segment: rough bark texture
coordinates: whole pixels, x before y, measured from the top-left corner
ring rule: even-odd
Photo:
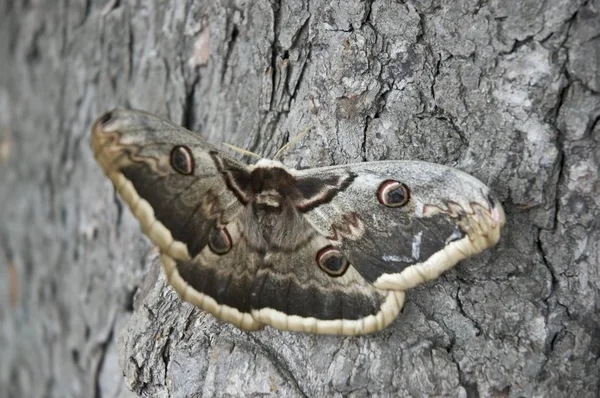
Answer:
[[[137,394],[154,397],[217,396],[420,396],[597,397],[600,390],[600,0],[378,1],[273,0],[99,1],[0,0],[0,395],[10,397],[122,397]],[[309,125],[315,130],[286,154],[285,164],[300,167],[382,159],[420,159],[459,167],[489,184],[504,203],[508,221],[499,247],[458,266],[435,281],[409,291],[404,312],[386,331],[368,337],[327,337],[281,332],[269,328],[246,334],[182,302],[164,280],[156,252],[93,159],[88,143],[92,119],[115,106],[135,107],[160,114],[199,132],[213,143],[225,141],[267,156]]]

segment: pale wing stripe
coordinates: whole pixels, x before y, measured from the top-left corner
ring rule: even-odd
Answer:
[[[401,291],[389,291],[377,314],[365,317],[355,320],[344,319],[330,320],[321,320],[310,317],[306,318],[294,315],[289,315],[271,308],[264,308],[257,310],[252,310],[252,315],[257,321],[283,330],[308,332],[322,334],[361,335],[372,333],[380,330],[384,328],[394,320],[400,311],[403,305],[405,293]]]
[[[219,304],[211,297],[195,290],[183,280],[176,268],[176,264],[175,260],[165,253],[161,253],[161,261],[165,270],[173,269],[169,281],[173,288],[178,292],[182,299],[210,313],[216,317],[225,321],[231,323],[240,328],[247,330],[255,330],[260,329],[263,325],[252,318],[250,314],[241,312],[237,309],[226,305]]]

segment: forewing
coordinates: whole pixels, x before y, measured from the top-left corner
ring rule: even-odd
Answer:
[[[160,247],[161,251],[176,259],[189,260],[195,257],[207,244],[210,232],[233,221],[243,208],[237,196],[229,190],[217,166],[225,160],[228,166],[245,174],[245,166],[229,158],[201,139],[198,135],[153,115],[139,111],[116,109],[98,118],[92,130],[92,145],[95,157],[141,224],[143,231]],[[192,166],[188,169],[180,170],[184,166]],[[181,171],[190,172],[184,175]]]
[[[404,290],[434,278],[466,257],[479,253],[497,243],[504,220],[504,214],[500,204],[485,185],[475,178],[461,171],[441,165],[422,162],[400,161],[385,161],[299,171],[296,176],[300,181],[309,178],[313,180],[331,181],[333,176],[353,175],[352,182],[345,187],[340,187],[330,199],[304,212],[307,219],[320,233],[330,239],[347,257],[361,276],[381,289]],[[386,201],[386,192],[389,200],[397,199],[396,204]],[[407,200],[401,205],[403,194]]]
[[[249,297],[257,266],[261,259],[257,254],[248,248],[242,238],[244,225],[238,219],[244,208],[242,191],[233,192],[226,184],[227,175],[243,176],[248,173],[245,166],[217,150],[194,133],[145,112],[117,109],[99,118],[94,125],[92,135],[92,146],[97,160],[140,222],[143,230],[160,248],[162,262],[169,281],[184,300],[188,301],[220,318],[245,329],[256,329],[261,326],[250,314]]]

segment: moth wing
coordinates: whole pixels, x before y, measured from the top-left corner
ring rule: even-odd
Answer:
[[[215,160],[228,162],[228,166],[242,173],[246,172],[244,165],[219,152],[196,134],[150,114],[139,111],[116,109],[99,118],[92,129],[92,145],[95,157],[141,224],[143,231],[160,247],[161,251],[181,260],[193,258],[206,246],[210,232],[229,223],[237,217],[243,207],[236,195],[224,184],[222,175],[218,170]],[[173,160],[179,162],[179,168],[189,166],[189,173],[183,174],[174,169]]]
[[[322,334],[353,335],[360,335],[374,332],[382,329],[394,320],[401,309],[404,301],[404,292],[380,290],[369,283],[340,255],[335,257],[336,253],[329,240],[315,231],[300,213],[295,212],[286,217],[287,228],[281,232],[281,244],[271,248],[265,255],[264,260],[256,274],[251,295],[252,316],[259,322],[284,330],[299,331]],[[318,264],[326,258],[340,260],[339,277],[327,272]]]
[[[93,128],[92,145],[96,158],[140,223],[145,233],[160,247],[163,264],[170,282],[184,299],[244,329],[255,329],[267,324],[281,329],[336,334],[362,334],[381,329],[393,320],[402,307],[405,289],[435,277],[461,259],[481,251],[497,242],[504,217],[500,205],[481,182],[459,171],[442,166],[419,162],[377,162],[293,172],[298,183],[293,198],[295,209],[282,225],[281,241],[274,247],[257,244],[262,236],[254,218],[249,216],[248,197],[249,168],[218,151],[195,134],[160,118],[138,111],[115,110],[98,119]],[[323,270],[319,259],[323,250],[339,250],[350,263],[342,274],[332,276]],[[390,206],[382,193],[400,184],[406,188],[407,204]]]
[[[223,254],[217,254],[207,246],[192,259],[176,259],[166,253],[161,253],[161,259],[169,282],[179,294],[181,298],[225,321],[229,322],[245,330],[255,330],[264,326],[253,317],[251,303],[251,293],[256,280],[257,271],[263,261],[262,256],[256,251],[251,249],[244,238],[244,225],[238,219],[225,226],[231,240],[231,250]]]
[[[249,296],[257,265],[261,260],[257,254],[247,248],[241,236],[244,227],[239,218],[245,208],[239,197],[226,184],[222,171],[243,174],[248,172],[246,166],[218,151],[196,134],[153,115],[139,111],[116,109],[99,118],[92,129],[92,147],[96,158],[140,223],[143,230],[160,248],[162,263],[169,281],[182,298],[243,329],[256,329],[262,326],[250,315]],[[220,243],[226,254],[216,254],[210,246],[211,239],[216,245]],[[175,158],[173,151],[180,151]]]
[[[330,245],[329,241],[310,228],[311,237],[303,242],[288,242],[288,248],[261,253],[249,245],[247,237],[251,233],[242,219],[225,226],[232,240],[231,250],[225,254],[217,255],[207,247],[191,260],[178,260],[162,252],[162,259],[168,280],[183,299],[209,312],[218,318],[247,330],[255,330],[266,324],[282,330],[307,332],[320,334],[361,335],[381,330],[394,320],[403,306],[404,292],[376,289],[349,265],[343,276],[332,278],[317,266],[316,255],[321,249]],[[291,224],[296,228],[303,228],[302,224]]]
[[[501,206],[488,187],[474,177],[455,169],[441,165],[415,161],[382,161],[298,171],[296,177],[299,181],[310,180],[316,185],[351,175],[353,180],[344,187],[340,187],[322,203],[307,209],[304,214],[312,226],[343,252],[361,276],[381,289],[404,290],[435,278],[461,260],[495,245],[500,237],[500,231],[504,223],[504,214]],[[385,202],[391,193],[396,203]],[[399,205],[404,196],[407,203]]]

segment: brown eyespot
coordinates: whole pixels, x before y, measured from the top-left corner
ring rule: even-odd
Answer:
[[[393,180],[388,180],[383,182],[379,188],[377,195],[379,202],[386,206],[391,207],[401,207],[407,204],[410,198],[410,192],[408,187],[404,184],[400,182]]]
[[[217,254],[221,255],[225,254],[231,250],[232,244],[232,240],[226,228],[221,228],[215,227],[210,231],[208,238],[208,243],[210,250]]]
[[[326,246],[317,252],[316,260],[319,267],[329,275],[333,277],[338,277],[343,275],[348,269],[349,263],[345,256],[336,248],[332,246]]]
[[[190,149],[184,146],[175,146],[171,152],[170,159],[170,163],[174,170],[181,174],[185,175],[189,175],[193,173],[194,169],[194,163],[193,156]]]

